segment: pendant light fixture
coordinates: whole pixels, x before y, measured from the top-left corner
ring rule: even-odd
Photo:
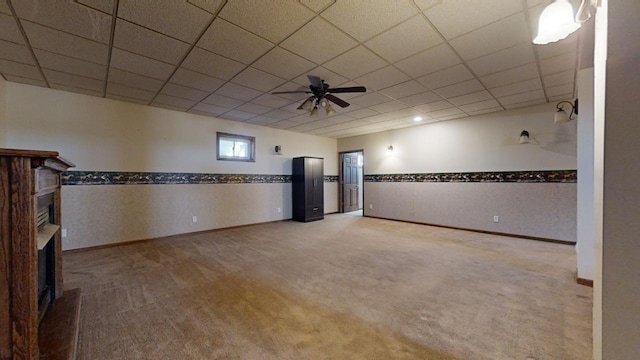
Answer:
[[[574,17],[573,9],[568,0],[557,0],[546,7],[540,15],[538,26],[538,33],[533,42],[534,44],[541,45],[558,41],[564,39],[579,28],[580,28],[581,24],[575,22]]]

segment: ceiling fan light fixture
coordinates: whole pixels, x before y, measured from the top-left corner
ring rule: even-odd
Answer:
[[[573,9],[568,0],[557,0],[546,7],[540,15],[538,26],[538,33],[533,42],[534,44],[541,45],[558,41],[563,39],[580,28],[581,24],[575,22],[574,20]]]
[[[417,116],[413,118],[413,121],[416,122],[420,122],[424,119],[420,116]]]
[[[320,99],[319,102],[320,107],[325,108],[328,106],[329,106],[329,101],[325,98],[324,97]]]
[[[327,117],[335,114],[336,112],[331,106],[328,102],[325,108]]]
[[[310,112],[312,110],[313,106],[313,100],[311,99],[309,99],[303,103],[302,108],[303,109],[306,111]]]
[[[310,112],[310,116],[314,117],[318,116],[318,107],[316,104]]]

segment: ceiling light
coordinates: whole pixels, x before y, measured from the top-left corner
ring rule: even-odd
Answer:
[[[422,118],[423,117],[417,116],[413,118],[413,121],[418,122],[422,121],[424,119]]]
[[[573,9],[568,0],[556,0],[555,2],[547,6],[540,15],[538,26],[538,35],[534,38],[533,43],[540,45],[558,41],[563,39],[582,26],[574,21]]]
[[[329,116],[330,116],[336,113],[336,112],[331,106],[329,103],[327,103],[326,108],[326,115]]]
[[[310,98],[302,104],[301,108],[308,112],[309,112],[312,110],[314,101],[312,100],[314,99]]]
[[[320,99],[319,102],[320,107],[325,108],[329,105],[329,101],[325,98],[324,97]]]
[[[520,136],[519,143],[521,144],[525,144],[530,142],[529,132],[526,130],[522,130],[521,134],[520,132]]]
[[[316,104],[311,111],[310,114],[310,116],[318,116],[318,107]]]
[[[575,119],[574,115],[578,115],[578,98],[572,103],[568,101],[563,101],[559,102],[556,106],[558,111],[554,114],[554,124],[560,124],[567,123],[570,121]],[[571,110],[570,115],[565,111],[562,104],[566,104],[564,103],[571,105]]]

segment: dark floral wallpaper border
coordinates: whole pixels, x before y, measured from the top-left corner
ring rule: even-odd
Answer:
[[[551,171],[519,171],[497,172],[475,172],[453,173],[419,173],[397,174],[369,175],[364,176],[364,182],[508,182],[531,183],[577,183],[577,170],[553,170]]]
[[[231,184],[254,183],[291,183],[291,175],[273,175],[251,174],[219,174],[197,173],[166,173],[144,172],[114,172],[92,171],[67,171],[62,174],[62,185],[121,185],[144,184]],[[338,176],[330,176],[324,176],[324,182],[338,182]]]

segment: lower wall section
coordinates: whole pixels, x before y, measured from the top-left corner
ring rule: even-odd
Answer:
[[[291,219],[291,183],[245,183],[241,184],[177,184],[155,185],[84,185],[62,186],[62,227],[67,230],[67,237],[63,239],[63,249],[66,250],[131,241],[220,228],[287,219]],[[325,183],[325,212],[337,212],[338,192],[337,182]],[[192,216],[197,216],[197,222],[193,223]]]
[[[575,242],[576,238],[576,183],[483,183],[461,182],[364,182],[364,215],[369,216],[478,230]],[[499,216],[499,223],[493,223],[494,214]]]

